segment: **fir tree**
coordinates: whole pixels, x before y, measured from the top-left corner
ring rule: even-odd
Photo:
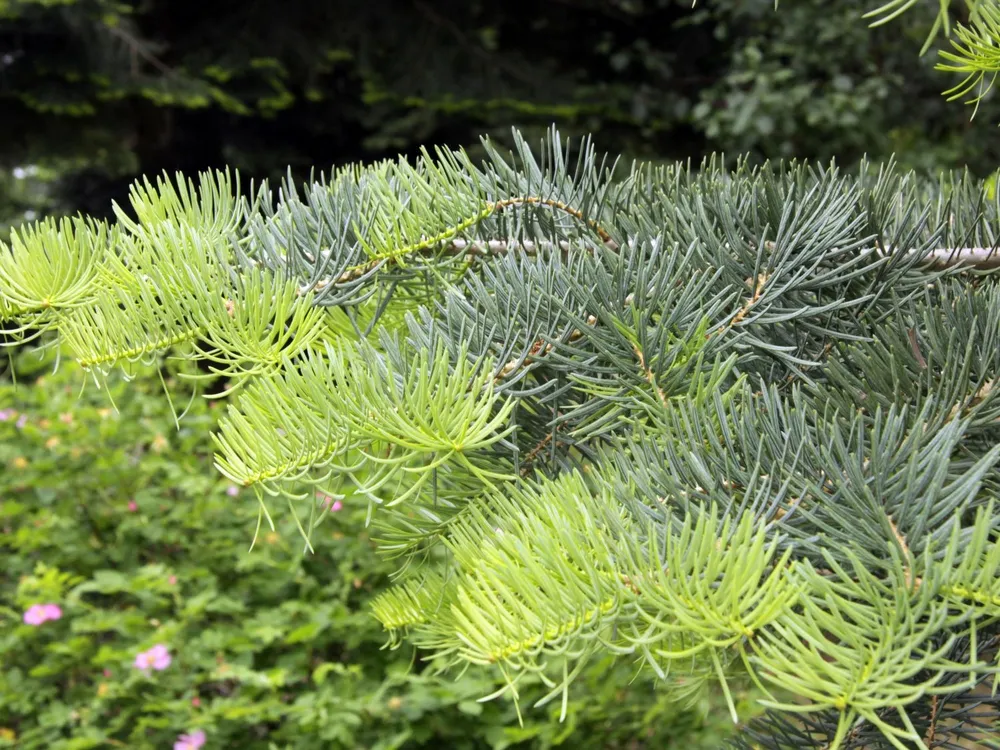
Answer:
[[[516,153],[502,154],[486,140],[484,164],[453,150],[339,170],[306,186],[239,190],[229,173],[138,183],[115,225],[83,218],[41,221],[16,230],[0,254],[0,314],[15,337],[70,352],[98,384],[135,363],[170,356],[202,361],[201,377],[225,377],[231,400],[215,434],[218,471],[258,494],[261,527],[277,511],[293,514],[306,542],[326,517],[317,497],[364,496],[381,551],[399,561],[399,581],[373,608],[392,644],[415,643],[439,668],[499,670],[514,698],[522,675],[539,675],[562,702],[588,659],[611,652],[654,674],[683,701],[705,684],[755,684],[769,713],[743,729],[737,744],[749,748],[923,748],[998,745],[1000,623],[1000,466],[1000,287],[995,279],[999,202],[965,174],[930,182],[886,165],[844,175],[835,165],[722,163],[621,168],[585,142],[573,149],[554,130],[536,153],[515,133]]]

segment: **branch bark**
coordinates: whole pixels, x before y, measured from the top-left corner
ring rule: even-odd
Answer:
[[[940,248],[930,251],[925,257],[929,267],[935,269],[954,267],[966,267],[977,270],[991,270],[1000,268],[1000,247],[993,248],[981,247],[967,247],[963,248]],[[455,255],[482,256],[500,255],[509,252],[520,252],[531,255],[556,248],[556,243],[527,241],[521,242],[509,242],[501,240],[476,240],[454,239],[443,247],[443,253]],[[312,290],[319,290],[332,283],[343,283],[352,280],[358,273],[351,271],[335,279],[323,279],[303,288],[300,293]],[[565,253],[571,251],[571,243],[562,240],[558,245],[559,250]],[[894,249],[886,248],[883,252],[891,253]],[[916,250],[910,250],[906,252],[912,254]]]

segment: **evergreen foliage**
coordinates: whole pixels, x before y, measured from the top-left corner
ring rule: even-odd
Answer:
[[[1000,51],[997,46],[1000,41],[1000,4],[995,0],[964,0],[964,13],[957,21],[953,16],[952,2],[941,0],[938,4],[937,12],[920,54],[925,54],[940,35],[950,40],[950,48],[939,50],[938,70],[961,74],[964,79],[946,92],[950,100],[959,99],[972,95],[971,102],[978,105],[990,90],[1000,67]],[[890,0],[883,5],[865,14],[875,27],[892,22],[917,5],[917,0]]]
[[[215,435],[219,471],[258,494],[260,527],[282,509],[308,540],[326,517],[315,497],[366,496],[375,540],[398,565],[398,585],[372,603],[393,644],[406,639],[449,667],[489,666],[515,697],[524,676],[541,679],[551,691],[536,704],[567,700],[575,678],[596,658],[612,653],[655,675],[681,702],[705,683],[758,686],[769,712],[744,729],[745,748],[923,748],[997,744],[1000,593],[998,400],[1000,293],[995,277],[999,201],[966,174],[929,182],[888,165],[845,175],[835,165],[747,163],[621,167],[585,142],[572,149],[554,129],[536,152],[515,131],[512,154],[484,140],[485,162],[448,150],[335,171],[304,188],[256,186],[244,199],[227,173],[204,174],[199,183],[163,179],[132,190],[133,214],[113,226],[82,218],[43,222],[15,231],[0,264],[2,312],[14,333],[65,347],[101,386],[112,369],[168,355],[198,360],[235,395]]]
[[[948,92],[954,100],[975,92],[973,100],[977,105],[991,88],[1000,69],[1000,52],[996,49],[1000,38],[1000,4],[994,2],[979,2],[974,5],[968,25],[962,25],[957,29],[952,51],[942,51],[943,62],[937,67],[943,70],[966,75],[964,80]]]

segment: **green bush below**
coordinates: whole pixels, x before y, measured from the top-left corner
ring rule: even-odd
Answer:
[[[570,694],[566,721],[558,723],[559,700],[538,709],[530,705],[547,692],[536,684],[521,684],[522,727],[510,697],[479,703],[499,685],[473,669],[460,676],[437,676],[408,649],[385,650],[385,635],[368,610],[368,601],[388,584],[394,565],[379,558],[364,528],[365,504],[348,497],[328,518],[314,540],[315,554],[304,553],[295,527],[262,530],[256,548],[247,552],[258,514],[255,497],[228,485],[213,468],[210,435],[219,404],[196,398],[178,430],[154,372],[143,372],[138,383],[116,384],[107,395],[89,386],[80,396],[83,373],[65,364],[51,376],[51,362],[24,359],[20,386],[0,385],[0,664],[0,747],[61,750],[92,748],[193,748],[192,732],[205,732],[205,749],[288,750],[295,748],[552,748],[720,748],[734,728],[718,696],[695,685],[682,704],[646,679],[629,682],[634,669],[627,662],[594,664]]]

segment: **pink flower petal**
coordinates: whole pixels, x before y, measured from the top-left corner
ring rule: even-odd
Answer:
[[[167,648],[164,644],[156,644],[147,652],[152,668],[159,671],[165,669],[170,666],[172,659]]]
[[[23,620],[25,624],[36,626],[42,624],[46,619],[45,605],[37,604],[28,608],[23,615]]]
[[[43,606],[45,617],[48,620],[59,620],[62,616],[62,610],[57,604],[47,604]]]
[[[201,730],[196,730],[188,734],[184,734],[180,735],[174,745],[174,750],[197,750],[204,745],[206,738],[205,733]]]
[[[330,508],[331,512],[335,512],[339,511],[343,508],[343,504],[339,499],[332,504]]]
[[[168,577],[168,583],[171,585],[176,585],[177,581],[177,577],[174,575],[172,575]]]
[[[130,500],[127,507],[128,507],[129,512],[136,512],[138,508],[136,501],[132,500]]]
[[[233,497],[237,496],[239,493],[239,488],[235,486],[231,485],[227,487],[226,492],[228,496]]]
[[[19,418],[15,424],[18,429],[23,429],[27,423],[28,419],[26,414],[22,414]]]

